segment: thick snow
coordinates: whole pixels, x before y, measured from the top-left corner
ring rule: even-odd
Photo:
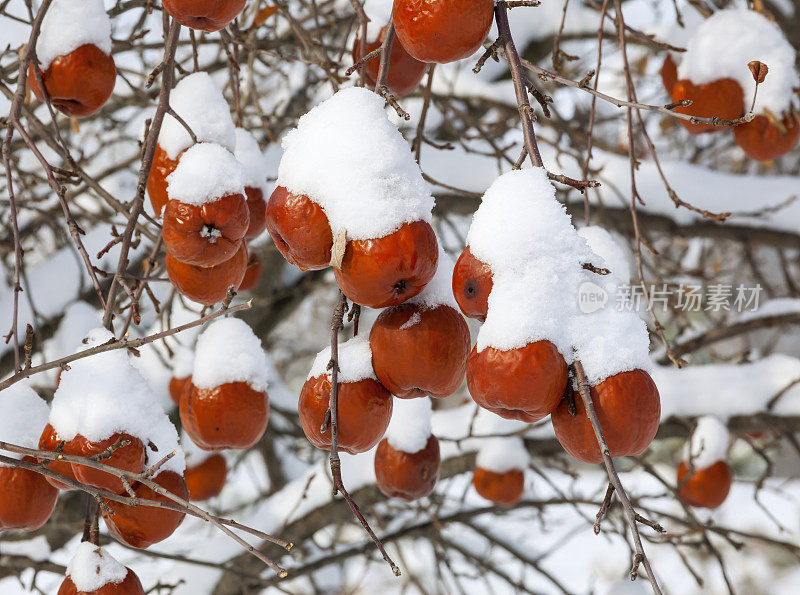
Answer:
[[[173,349],[172,368],[172,375],[176,378],[186,378],[192,375],[193,371],[195,356],[193,350],[182,345],[178,345]]]
[[[337,377],[338,383],[355,382],[366,379],[372,379],[377,380],[372,364],[372,355],[368,339],[365,335],[360,335],[338,345],[338,355],[339,371]],[[331,358],[331,348],[327,347],[318,353],[313,363],[307,379],[315,378],[324,374],[330,377],[330,370],[328,370],[328,364]]]
[[[694,84],[704,84],[723,78],[732,78],[740,84],[744,93],[745,109],[749,109],[755,84],[748,66],[749,61],[757,60],[767,64],[769,71],[764,82],[759,85],[754,113],[760,113],[766,108],[778,117],[788,111],[791,105],[797,105],[797,88],[800,84],[795,64],[795,51],[778,26],[759,13],[750,10],[738,8],[718,11],[697,28],[687,45],[687,50],[678,68],[679,79],[690,79]]]
[[[210,76],[204,72],[198,72],[189,75],[180,81],[170,93],[170,106],[193,132],[198,142],[217,143],[233,152],[236,143],[235,130],[228,104],[219,88],[214,84]],[[176,160],[180,153],[192,145],[193,141],[185,127],[170,114],[166,114],[160,131],[158,143],[170,159]]]
[[[529,456],[521,437],[499,437],[484,439],[477,453],[475,465],[480,468],[497,473],[505,473],[512,470],[524,470],[528,467]]]
[[[394,399],[391,421],[384,436],[394,449],[412,454],[424,449],[431,434],[431,423],[432,407],[429,397],[409,399]]]
[[[93,44],[107,55],[111,55],[112,46],[111,37],[111,21],[106,12],[102,0],[53,0],[42,22],[40,35],[36,45],[36,53],[43,73],[47,69],[55,58],[65,55],[86,44]]]
[[[727,450],[731,439],[727,428],[716,416],[704,416],[699,418],[691,437],[687,442],[683,450],[683,460],[688,463],[691,459],[692,466],[698,470],[704,470],[717,462],[727,460]]]
[[[304,194],[322,207],[328,218],[334,237],[345,230],[352,240],[379,238],[394,232],[405,223],[422,220],[430,223],[433,199],[405,140],[388,118],[381,97],[364,88],[347,88],[340,91],[301,117],[297,127],[286,135],[282,142],[284,152],[279,167],[277,184],[296,194]]]
[[[132,364],[126,350],[117,348],[71,362],[69,370],[63,372],[52,402],[49,421],[62,439],[69,440],[80,434],[91,441],[100,441],[117,432],[124,432],[140,439],[146,446],[147,464],[152,465],[174,450],[176,454],[161,469],[181,473],[184,468],[183,455],[178,445],[178,435],[146,381]],[[102,327],[90,331],[84,342],[76,347],[76,352],[114,340],[114,336]],[[151,441],[158,450],[150,448]]]
[[[627,250],[616,237],[603,227],[596,225],[579,228],[578,233],[588,244],[590,249],[601,258],[602,262],[595,260],[591,263],[595,266],[608,269],[623,281],[627,281],[630,276],[631,263]]]
[[[49,416],[49,409],[46,403],[31,387],[28,380],[24,379],[0,391],[0,440],[9,443],[27,448],[37,449],[40,436]],[[2,455],[20,460],[25,455],[4,451]]]
[[[244,167],[229,150],[216,143],[205,142],[193,145],[183,154],[174,171],[167,177],[169,198],[189,204],[200,205],[219,199],[230,194],[244,194],[246,176]]]
[[[203,389],[211,389],[226,383],[245,382],[254,390],[263,392],[267,390],[267,366],[266,355],[258,338],[243,320],[236,318],[225,318],[213,321],[198,338],[196,346],[192,382],[197,387]]]
[[[100,547],[87,541],[79,544],[72,559],[67,567],[66,575],[71,579],[78,592],[85,593],[91,593],[110,583],[117,584],[123,582],[129,570]]]
[[[260,189],[265,195],[265,199],[268,195],[268,189],[266,181],[267,174],[270,170],[266,157],[259,147],[258,143],[253,135],[248,131],[242,128],[235,128],[236,141],[234,155],[244,168],[245,174],[245,186]]]
[[[454,261],[444,250],[441,242],[437,237],[438,248],[439,254],[438,258],[437,269],[432,279],[418,295],[407,301],[407,303],[415,304],[420,304],[426,309],[432,309],[442,305],[446,305],[451,307],[460,312],[458,305],[454,297],[452,287],[452,279],[454,267]]]

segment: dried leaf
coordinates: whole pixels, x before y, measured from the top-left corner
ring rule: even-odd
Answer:
[[[346,235],[346,231],[342,231],[337,234],[334,240],[331,250],[331,256],[330,265],[335,268],[340,269],[345,252],[347,242]]]
[[[754,81],[758,84],[763,83],[768,73],[768,66],[760,61],[752,61],[747,64],[752,74]]]
[[[255,17],[253,23],[254,26],[260,26],[264,24],[268,18],[274,14],[278,11],[278,6],[267,6],[259,11]]]

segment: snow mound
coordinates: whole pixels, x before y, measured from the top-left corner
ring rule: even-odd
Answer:
[[[431,434],[431,423],[432,407],[429,397],[408,399],[394,399],[391,420],[384,436],[392,447],[397,450],[412,454],[424,449]]]
[[[366,379],[377,380],[372,363],[372,354],[367,336],[360,335],[338,345],[338,356],[339,370],[337,378],[339,383],[355,382]],[[307,379],[316,378],[324,374],[330,378],[330,372],[327,368],[331,357],[331,350],[329,346],[318,353],[313,363]]]
[[[102,0],[53,0],[42,22],[40,34],[36,46],[36,53],[40,63],[40,67],[43,73],[57,57],[66,55],[86,44],[92,44],[109,56],[112,50],[111,33],[111,21],[106,12]]]
[[[759,13],[739,8],[718,11],[699,26],[689,41],[683,59],[678,68],[679,79],[688,79],[695,84],[704,84],[723,78],[735,79],[743,89],[746,108],[751,104],[755,83],[747,64],[756,59],[768,65],[769,71],[764,82],[759,85],[754,112],[759,113],[767,109],[777,116],[787,112],[792,105],[797,105],[797,95],[796,90],[800,83],[795,66],[795,51],[778,26]]]
[[[174,450],[176,454],[159,469],[182,473],[184,469],[184,457],[178,445],[178,435],[144,377],[132,364],[126,349],[114,349],[71,362],[69,370],[63,372],[52,402],[49,419],[50,423],[62,439],[69,440],[80,434],[91,441],[100,441],[118,432],[124,432],[140,439],[146,445],[147,465],[153,465]],[[101,345],[115,339],[112,333],[101,327],[91,331],[76,351]]]
[[[99,546],[86,541],[79,543],[73,557],[67,567],[66,575],[71,579],[78,592],[85,593],[92,593],[109,584],[117,584],[123,582],[130,571]]]
[[[479,449],[476,458],[476,467],[501,474],[513,470],[525,470],[529,462],[529,456],[521,437],[498,437],[485,440]]]
[[[606,229],[596,225],[583,227],[578,231],[578,235],[585,240],[594,254],[600,257],[600,259],[594,259],[592,263],[596,267],[608,269],[623,281],[629,280],[630,274],[630,262],[626,248]]]
[[[192,378],[192,383],[197,387],[203,389],[211,389],[226,383],[245,382],[255,391],[265,392],[268,386],[267,375],[267,358],[260,341],[245,322],[237,318],[224,318],[212,322],[203,332],[197,340]]]
[[[400,228],[403,224],[420,220],[430,222],[433,199],[408,146],[400,133],[387,117],[382,97],[363,88],[347,88],[340,91],[301,117],[296,128],[288,133],[282,141],[284,152],[279,166],[277,184],[296,194],[304,194],[322,207],[327,216],[334,236],[346,230],[348,239],[361,240],[384,237]]]
[[[244,168],[245,174],[245,186],[260,189],[267,197],[268,193],[266,178],[269,169],[269,164],[267,159],[260,149],[258,143],[253,135],[248,131],[242,128],[236,128],[235,133],[236,141],[234,155]]]
[[[437,269],[432,279],[418,295],[408,300],[407,303],[422,305],[424,309],[432,309],[442,305],[447,305],[460,312],[458,305],[453,294],[452,285],[452,280],[454,268],[454,262],[450,256],[444,251],[441,241],[437,238],[439,256],[438,257]]]
[[[219,144],[205,142],[192,145],[182,156],[176,168],[167,178],[169,199],[189,204],[201,205],[221,198],[230,194],[244,194],[244,189],[246,176],[244,168],[232,153]]]
[[[181,345],[177,345],[173,350],[172,367],[172,375],[176,378],[186,378],[192,375],[193,371],[195,355],[193,350]]]
[[[691,459],[692,466],[699,471],[705,469],[720,461],[728,460],[726,455],[730,440],[728,429],[717,417],[708,415],[699,418],[691,437],[684,447],[683,452],[683,460],[688,463]]]
[[[30,386],[29,381],[24,379],[0,391],[0,440],[19,446],[34,449],[38,448],[39,438],[48,419],[49,409],[47,405]],[[2,452],[4,456],[20,460],[25,455],[9,452]],[[0,462],[0,467],[5,466]]]
[[[198,72],[189,75],[180,81],[170,93],[170,106],[193,132],[198,142],[217,143],[233,152],[236,141],[234,124],[230,115],[229,106],[221,92],[206,72]],[[171,160],[176,160],[181,152],[191,146],[194,142],[185,127],[170,114],[166,114],[160,131],[158,143]]]

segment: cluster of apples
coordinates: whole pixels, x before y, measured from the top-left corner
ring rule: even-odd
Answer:
[[[185,476],[191,500],[207,500],[219,494],[224,486],[227,474],[227,463],[221,451],[229,449],[245,450],[259,441],[267,428],[270,410],[267,388],[267,359],[259,340],[244,321],[233,317],[212,322],[198,338],[194,352],[184,347],[175,354],[173,375],[169,387],[171,396],[178,406],[185,435],[182,441],[187,463]]]
[[[403,97],[413,92],[422,80],[429,63],[447,63],[469,57],[480,48],[493,22],[493,2],[489,0],[459,0],[446,2],[405,0],[395,0],[392,9],[392,16],[397,38],[393,44],[387,69],[387,88],[397,97]],[[387,27],[383,27],[375,34],[368,29],[362,52],[360,32],[356,34],[352,51],[353,63],[383,45]],[[376,58],[368,62],[364,68],[365,80],[369,86],[374,86],[377,82],[380,60]]]
[[[682,460],[677,471],[677,483],[679,496],[683,502],[692,507],[713,509],[719,507],[726,499],[732,486],[733,474],[725,456],[729,443],[729,433],[724,424],[714,416],[704,416],[699,419],[690,439],[685,446]]]
[[[128,355],[122,351],[111,351],[75,362],[61,376],[49,414],[45,415],[40,426],[34,418],[26,421],[27,427],[42,427],[37,446],[41,450],[85,457],[102,456],[103,464],[134,474],[140,473],[174,450],[176,455],[159,468],[152,480],[162,488],[184,499],[189,495],[183,475],[184,468],[183,457],[178,446],[177,434],[144,379],[131,364]],[[167,538],[182,522],[185,513],[169,509],[128,505],[103,498],[102,514],[109,532],[119,541],[135,548],[146,548]],[[48,469],[65,477],[121,495],[131,495],[119,477],[101,470],[61,460],[42,461]],[[69,484],[54,478],[41,476],[44,482],[37,482],[36,489],[20,494],[21,484],[2,492],[42,504],[40,498],[49,498],[52,489],[53,504],[58,491],[75,489]],[[172,501],[139,481],[132,481],[128,486],[138,498],[167,502]],[[90,346],[103,344],[113,336],[104,329],[94,329],[83,342]],[[29,400],[39,398],[30,388],[25,387]]]
[[[644,367],[649,366],[647,329],[634,313],[621,313],[610,307],[588,315],[576,310],[580,286],[595,274],[583,269],[583,262],[602,262],[576,231],[556,197],[543,168],[504,173],[487,191],[473,219],[467,238],[467,246],[456,263],[451,285],[463,314],[484,322],[467,362],[466,377],[470,393],[478,405],[504,418],[534,423],[550,415],[558,441],[571,456],[586,463],[600,463],[602,456],[582,402],[569,383],[567,360],[581,359],[591,383],[591,397],[613,457],[643,453],[654,437],[660,420],[660,400],[656,386]]]
[[[775,159],[791,151],[800,137],[800,119],[796,91],[800,81],[794,64],[794,50],[778,27],[757,11],[736,9],[717,12],[700,25],[689,40],[687,50],[679,65],[669,53],[661,70],[662,82],[674,101],[690,99],[693,105],[675,108],[677,112],[699,117],[719,117],[732,120],[743,116],[750,108],[755,79],[759,83],[755,105],[755,117],[750,121],[734,126],[733,133],[735,142],[751,159],[762,161]],[[727,128],[703,123],[694,124],[686,120],[679,121],[692,134],[719,132]],[[760,63],[752,73],[747,65],[755,59]]]
[[[225,99],[206,73],[198,72],[185,77],[171,93],[170,106],[184,123],[169,115],[165,117],[147,184],[148,195],[155,214],[163,217],[162,235],[167,251],[167,273],[174,286],[185,296],[201,304],[210,305],[224,300],[229,289],[248,290],[256,285],[260,269],[260,259],[254,254],[248,255],[247,243],[260,235],[266,227],[264,189],[264,159],[255,139],[245,129],[235,128]]]

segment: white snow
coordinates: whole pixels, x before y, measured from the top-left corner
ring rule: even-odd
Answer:
[[[429,397],[408,399],[394,398],[391,420],[384,436],[392,447],[397,450],[412,454],[424,449],[431,434],[431,421],[432,409],[431,402]]]
[[[267,174],[270,170],[268,162],[265,156],[259,147],[258,143],[253,135],[248,131],[242,128],[235,128],[235,135],[236,141],[234,155],[244,168],[245,174],[245,186],[260,189],[265,195],[265,199],[268,195],[268,189],[266,181]]]
[[[53,0],[42,22],[40,34],[36,44],[36,53],[43,73],[55,58],[68,54],[85,44],[93,44],[107,55],[111,55],[112,46],[111,37],[111,21],[106,13],[102,0]]]
[[[206,451],[195,445],[191,438],[187,435],[185,431],[181,431],[180,443],[184,453],[187,467],[194,467],[199,465],[216,453],[212,451]]]
[[[383,98],[363,88],[347,88],[340,91],[301,117],[297,128],[289,132],[282,141],[284,152],[279,167],[277,184],[296,194],[304,194],[322,207],[328,218],[334,237],[345,230],[352,240],[379,238],[394,232],[404,224],[420,220],[430,222],[433,199],[405,140],[386,115]]]
[[[513,470],[524,470],[528,467],[529,456],[521,437],[497,437],[484,439],[477,453],[475,465],[486,470],[501,474]]]
[[[170,93],[170,106],[193,132],[198,142],[217,143],[233,152],[236,143],[235,130],[228,104],[219,88],[214,84],[210,76],[204,72],[198,72],[189,75],[180,81]],[[194,144],[185,126],[169,114],[165,114],[160,132],[158,143],[171,160],[176,160],[181,152]]]
[[[0,392],[0,440],[8,443],[37,450],[40,436],[49,416],[49,409],[46,403],[31,387],[27,379],[23,379],[5,389]],[[2,455],[19,460],[25,455],[6,451],[2,451]],[[5,466],[0,462],[0,467]]]
[[[79,593],[91,593],[110,583],[117,584],[123,582],[130,571],[99,546],[86,541],[79,544],[72,559],[68,564],[66,574],[72,581]]]
[[[367,26],[367,42],[374,42],[378,37],[382,28],[388,23],[392,13],[393,0],[365,0],[363,7],[364,11],[369,19]]]
[[[432,279],[418,295],[408,300],[407,303],[416,304],[420,304],[425,309],[432,309],[442,305],[446,305],[451,307],[460,313],[458,305],[453,294],[452,285],[452,279],[454,267],[454,262],[451,257],[447,254],[443,248],[442,243],[437,236],[438,251],[439,253],[438,258],[437,269]]]
[[[229,150],[216,143],[205,142],[193,145],[183,154],[174,171],[167,177],[168,195],[171,200],[177,200],[187,204],[200,205],[216,200],[230,194],[244,194],[244,189],[246,176],[244,168]]]
[[[362,334],[338,345],[338,354],[339,370],[337,378],[339,383],[354,382],[366,379],[372,379],[377,380],[372,364],[372,355],[367,335]],[[318,353],[313,363],[307,379],[315,378],[324,374],[330,377],[330,372],[327,368],[331,357],[331,348],[327,347]]]
[[[606,268],[616,275],[620,280],[627,281],[630,276],[630,269],[631,265],[627,250],[616,237],[603,227],[596,225],[592,225],[578,229],[578,235],[585,239],[590,248],[602,261],[595,259],[592,263],[595,267]]]
[[[146,445],[147,465],[152,465],[174,450],[177,454],[159,469],[181,473],[184,468],[183,454],[178,446],[178,435],[148,384],[137,369],[131,364],[129,354],[123,349],[115,349],[79,359],[69,364],[71,369],[62,373],[61,381],[52,401],[49,422],[63,440],[70,440],[79,434],[91,441],[100,441],[117,432],[124,432],[138,438]],[[102,327],[91,331],[83,343],[77,346],[76,352],[104,344],[115,337]],[[151,441],[158,450],[150,448]]]
[[[678,68],[679,79],[690,79],[694,84],[704,84],[723,78],[732,78],[740,84],[744,93],[746,110],[750,105],[755,84],[747,64],[756,59],[767,65],[769,70],[765,80],[759,87],[754,112],[759,113],[766,109],[779,117],[798,103],[796,90],[800,82],[795,66],[795,51],[783,34],[779,27],[757,12],[741,8],[718,11],[698,27],[687,44],[687,50]]]
[[[683,460],[688,464],[690,460],[693,467],[698,470],[704,470],[717,462],[728,460],[726,455],[730,440],[730,436],[727,428],[716,416],[709,416],[700,417],[690,439],[687,442],[683,450]]]
[[[239,382],[246,382],[253,390],[263,392],[267,390],[267,366],[266,355],[258,338],[243,320],[236,318],[225,318],[213,321],[203,332],[197,340],[192,378],[192,383],[197,387],[203,389],[211,389],[226,383]]]
[[[194,364],[194,351],[182,345],[178,345],[173,349],[172,368],[172,373],[174,378],[186,378],[192,375]]]

